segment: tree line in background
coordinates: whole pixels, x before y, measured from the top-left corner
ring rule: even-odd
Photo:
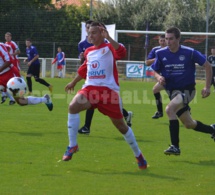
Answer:
[[[32,38],[33,42],[37,46],[41,57],[52,57],[53,53],[53,41],[60,47],[62,44],[67,57],[74,58],[78,57],[77,45],[80,40],[81,34],[81,22],[88,20],[90,16],[90,0],[80,0],[83,4],[80,6],[72,5],[68,6],[64,6],[60,9],[56,9],[51,3],[51,0],[1,0],[0,5],[0,23],[1,41],[4,42],[4,35],[7,31],[11,32],[15,41],[19,43],[21,51],[25,51],[25,38]],[[106,24],[111,24],[116,23],[116,30],[146,30],[146,26],[148,23],[148,29],[155,31],[163,31],[170,26],[178,26],[182,31],[191,32],[205,32],[206,28],[207,4],[206,0],[135,0],[110,0],[105,2],[93,0],[92,19],[100,21]],[[215,0],[209,0],[209,32],[215,32],[215,27],[214,23],[215,19]],[[135,41],[134,43],[133,38],[125,35],[120,38],[119,41],[125,44],[139,44]],[[25,52],[22,52],[21,56],[25,56]],[[135,59],[140,61],[136,55]]]

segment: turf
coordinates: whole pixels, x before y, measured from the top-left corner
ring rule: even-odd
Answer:
[[[61,161],[64,152],[68,144],[67,129],[67,115],[68,105],[73,95],[67,95],[64,91],[64,87],[71,79],[46,79],[55,86],[53,95],[54,109],[50,113],[44,104],[21,107],[17,105],[9,106],[8,101],[0,106],[1,127],[0,132],[1,137],[0,158],[0,195],[14,195],[33,194],[38,195],[101,194],[116,195],[121,194],[128,195],[132,194],[155,195],[179,195],[214,194],[215,187],[214,183],[215,145],[209,134],[204,134],[185,129],[180,123],[180,134],[181,156],[165,156],[162,151],[167,148],[170,143],[168,125],[168,120],[165,113],[163,118],[155,120],[151,119],[156,109],[152,89],[154,82],[130,81],[120,81],[124,108],[133,112],[132,127],[139,145],[149,164],[148,170],[139,170],[132,152],[120,133],[113,127],[109,119],[95,110],[90,136],[78,135],[80,151],[74,155],[72,160],[68,162]],[[200,92],[204,85],[202,81],[197,83],[197,96],[191,104],[193,118],[208,124],[215,123],[214,113],[215,93],[211,93],[211,96],[205,99],[201,98]],[[48,92],[45,87],[33,82],[34,95],[41,96]],[[81,112],[81,125],[83,125],[85,117],[85,112]],[[168,103],[168,98],[163,90],[164,105]],[[81,83],[76,87],[76,91],[81,87]]]

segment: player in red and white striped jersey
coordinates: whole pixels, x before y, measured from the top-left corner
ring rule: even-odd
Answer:
[[[10,53],[14,58],[14,63],[15,61],[14,65],[17,66],[17,67],[20,71],[19,58],[18,60],[18,55],[21,53],[19,48],[17,44],[13,41],[12,40],[12,34],[9,32],[8,31],[5,35],[5,40],[6,40],[5,44],[9,45],[12,49],[10,52]]]

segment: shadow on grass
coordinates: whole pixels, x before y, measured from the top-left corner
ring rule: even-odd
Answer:
[[[151,173],[150,174],[150,170],[149,168],[145,170],[141,170],[134,172],[123,172],[122,170],[122,172],[110,170],[97,171],[89,170],[85,169],[87,170],[80,170],[80,172],[88,173],[96,175],[131,175],[143,177],[143,176],[148,177],[150,177],[159,179],[172,180],[174,181],[179,180],[183,180],[180,178],[174,177],[167,175],[162,175]]]
[[[109,140],[109,139],[113,140],[113,139],[117,141],[125,141],[123,137],[123,136],[112,138],[114,137],[100,136],[93,135],[92,138],[95,139],[105,139]],[[136,136],[136,141],[139,142],[145,142],[143,143],[150,142],[150,143],[155,141],[152,140],[149,140],[141,139],[140,136]],[[92,136],[86,135],[77,135],[83,138],[89,138]]]
[[[214,168],[215,160],[206,160],[204,161],[195,162],[187,161],[177,161],[177,163],[181,163],[179,162],[184,163],[185,163],[193,165],[204,166],[213,166]]]
[[[36,136],[40,137],[46,134],[64,134],[64,132],[47,132],[43,133],[35,132],[22,132],[8,131],[0,131],[0,132],[4,133],[13,134],[17,134],[23,136]]]

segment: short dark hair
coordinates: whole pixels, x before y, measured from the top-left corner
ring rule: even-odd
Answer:
[[[26,41],[32,42],[31,38],[27,38]]]
[[[87,20],[85,23],[85,25],[90,24],[94,21],[92,20]]]
[[[163,34],[158,37],[160,38],[165,38],[165,34]]]
[[[164,32],[169,33],[173,33],[174,34],[176,39],[180,38],[181,36],[181,32],[179,28],[175,27],[171,27],[169,28]]]
[[[102,27],[106,29],[106,27],[104,23],[96,21],[93,22],[93,24],[92,22],[90,26],[95,26]]]

